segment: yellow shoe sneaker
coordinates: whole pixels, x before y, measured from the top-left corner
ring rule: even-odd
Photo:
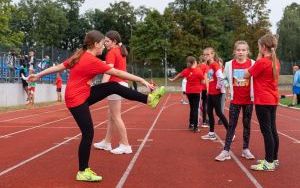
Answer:
[[[260,171],[273,171],[275,170],[275,166],[274,162],[272,163],[270,163],[265,160],[262,161],[262,162],[255,165],[251,165],[251,169],[253,170]]]
[[[166,90],[164,86],[162,86],[158,88],[148,95],[148,103],[147,103],[150,107],[155,108],[164,94],[166,93]]]
[[[102,180],[102,178],[103,177],[99,176],[89,168],[87,168],[83,171],[78,171],[78,172],[76,176],[76,180],[79,181],[97,182]]]

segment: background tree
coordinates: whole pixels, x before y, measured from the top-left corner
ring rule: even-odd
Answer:
[[[281,59],[284,63],[282,63],[282,68],[281,68],[283,73],[292,73],[292,66],[295,64],[300,63],[300,34],[299,36],[300,30],[300,5],[296,3],[294,3],[289,6],[288,6],[284,9],[284,13],[282,18],[278,24],[278,28],[277,32],[279,35],[279,39],[278,54]]]
[[[0,29],[1,27],[0,36],[0,48],[6,49],[13,48],[17,48],[22,42],[24,35],[21,31],[17,30],[14,30],[11,26],[12,13],[14,12],[15,7],[11,5],[11,1],[9,0],[0,0]]]

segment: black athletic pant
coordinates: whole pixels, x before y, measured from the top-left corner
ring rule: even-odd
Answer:
[[[138,101],[143,103],[147,103],[147,95],[140,93],[136,91],[123,86],[115,82],[108,82],[91,87],[91,92],[89,97],[86,102],[78,106],[73,108],[68,108],[72,114],[82,133],[82,138],[80,143],[78,152],[79,160],[79,170],[82,171],[89,167],[88,162],[89,164],[90,151],[94,135],[94,131],[93,124],[90,111],[89,106],[97,102],[102,100],[108,96],[112,94],[117,94],[127,99],[132,100]]]
[[[297,104],[300,104],[300,94],[297,94]]]
[[[277,106],[275,105],[255,105],[256,110],[256,114],[258,119],[261,131],[263,135],[265,148],[265,159],[269,162],[273,162],[273,160],[277,160],[278,159],[279,139],[276,127],[276,112]]]
[[[240,112],[241,108],[243,112],[243,149],[245,149],[249,148],[250,132],[251,120],[253,108],[253,104],[244,104],[246,105],[232,104],[231,102],[229,112],[229,126],[227,130],[226,138],[225,143],[224,150],[229,151],[235,131],[237,125]]]
[[[206,123],[207,119],[207,90],[202,90],[201,96],[202,102],[202,122],[205,123]]]
[[[198,114],[200,98],[200,93],[188,93],[190,94],[186,94],[189,101],[190,109],[189,122],[189,126],[193,126],[194,128],[198,127]]]
[[[207,111],[209,120],[210,132],[214,132],[214,120],[213,109],[215,109],[216,115],[219,117],[227,131],[228,127],[228,122],[226,118],[222,112],[221,107],[221,98],[222,94],[212,95],[208,94],[207,107]]]

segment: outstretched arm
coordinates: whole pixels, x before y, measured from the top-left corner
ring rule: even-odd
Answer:
[[[172,82],[182,77],[180,73],[178,74],[173,78],[169,78],[169,81],[173,81]]]
[[[60,64],[53,67],[48,68],[37,74],[33,74],[28,77],[28,80],[32,82],[32,81],[36,81],[42,77],[49,74],[59,72],[65,70],[66,68],[63,64],[63,63]]]

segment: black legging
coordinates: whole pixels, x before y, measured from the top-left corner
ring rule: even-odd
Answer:
[[[207,90],[202,90],[201,96],[202,102],[202,122],[205,123],[206,123],[207,119]]]
[[[194,94],[196,93],[188,93],[190,94],[186,94],[189,101],[190,109],[189,121],[189,125],[190,127],[194,127],[195,130],[198,126],[198,113],[200,97],[200,93]]]
[[[279,139],[276,127],[276,112],[277,106],[275,105],[255,105],[256,110],[256,114],[258,119],[261,131],[263,135],[265,148],[265,159],[269,162],[273,162],[273,160],[277,160],[278,159]]]
[[[235,131],[237,124],[240,112],[241,108],[243,112],[243,149],[245,149],[249,148],[250,132],[251,120],[253,108],[253,104],[248,104],[242,105],[230,103],[229,114],[229,127],[228,127],[226,136],[224,150],[229,151]]]
[[[212,95],[208,94],[207,107],[207,111],[209,119],[210,132],[214,132],[214,120],[213,109],[215,109],[216,115],[219,117],[227,131],[228,127],[228,122],[226,118],[222,112],[221,107],[221,98],[222,94]]]
[[[148,96],[123,86],[115,82],[109,82],[101,84],[91,87],[91,92],[89,97],[86,102],[76,107],[70,108],[69,109],[80,129],[82,134],[82,138],[80,143],[78,152],[79,162],[79,170],[82,171],[89,167],[89,161],[91,145],[93,140],[94,134],[93,122],[91,116],[89,106],[97,102],[102,100],[108,96],[112,94],[117,94],[127,99],[136,101],[141,102],[146,104]]]

